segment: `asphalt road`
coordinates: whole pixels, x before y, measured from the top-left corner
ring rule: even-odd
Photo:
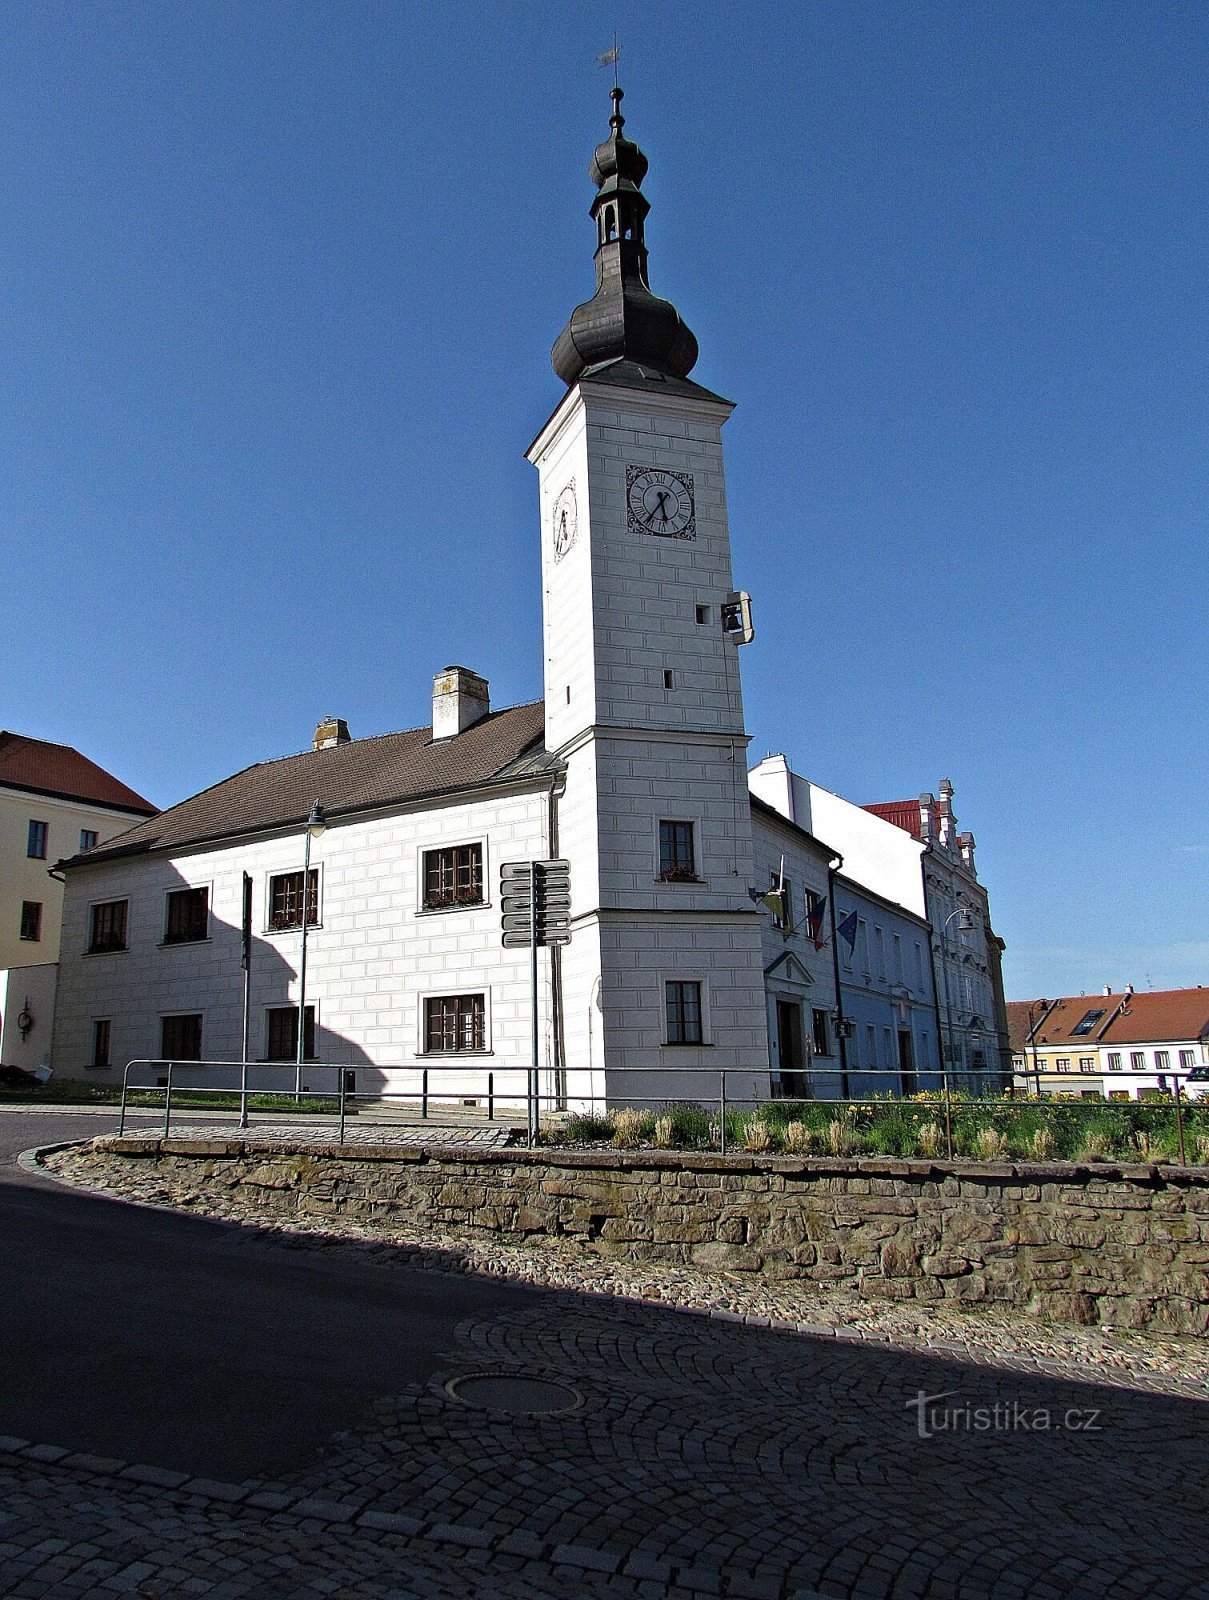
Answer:
[[[533,1302],[535,1291],[419,1270],[391,1271],[315,1251],[301,1253],[249,1228],[135,1207],[73,1190],[16,1166],[17,1154],[31,1147],[97,1135],[117,1125],[114,1116],[0,1111],[0,1433],[232,1481],[296,1471],[319,1458],[334,1432],[356,1426],[373,1400],[429,1379],[461,1318],[506,1313]]]

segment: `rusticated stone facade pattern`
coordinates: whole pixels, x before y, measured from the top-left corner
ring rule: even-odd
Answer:
[[[1209,1171],[1157,1166],[1002,1165],[883,1160],[804,1160],[653,1152],[459,1151],[434,1145],[380,1150],[317,1145],[300,1152],[256,1140],[112,1138],[97,1141],[90,1162],[139,1159],[165,1196],[177,1200],[216,1185],[237,1190],[246,1210],[276,1219],[333,1216],[390,1229],[411,1219],[426,1225],[518,1236],[564,1236],[605,1257],[684,1264],[844,1288],[870,1298],[1000,1305],[1056,1321],[1107,1324],[1203,1335],[1209,1330]]]

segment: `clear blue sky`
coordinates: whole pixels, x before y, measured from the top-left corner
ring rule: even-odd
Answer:
[[[344,715],[357,736],[424,722],[434,670],[458,660],[489,676],[497,705],[541,693],[536,479],[522,452],[561,394],[547,352],[568,312],[592,291],[589,152],[607,130],[609,76],[594,61],[619,29],[627,128],[649,155],[651,285],[678,305],[702,345],[695,377],[739,403],[726,435],[736,580],[754,595],[759,638],[742,657],[753,757],[783,749],[799,771],[859,802],[909,796],[952,776],[960,825],[974,830],[1013,995],[1208,982],[1205,697],[1209,393],[1206,387],[1209,10],[1180,0],[649,6],[275,0],[45,3],[9,7],[0,45],[1,512],[7,648],[0,725],[76,746],[165,806],[253,761],[304,749],[320,715]]]

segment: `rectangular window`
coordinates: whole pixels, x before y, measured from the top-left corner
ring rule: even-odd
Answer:
[[[868,931],[865,919],[858,918],[857,939],[857,958],[858,966],[867,974],[869,970],[868,943]]]
[[[270,1007],[267,1013],[267,1038],[266,1061],[297,1061],[298,1006]],[[315,1061],[315,1014],[313,1005],[306,1006],[304,1051],[304,1059]]]
[[[48,826],[45,821],[31,819],[28,824],[27,847],[27,857],[34,859],[45,859],[47,852]]]
[[[894,933],[893,938],[894,966],[893,976],[900,985],[904,982],[904,973],[902,943],[900,935]]]
[[[1105,1015],[1105,1009],[1088,1010],[1071,1031],[1071,1037],[1084,1037],[1090,1034],[1095,1026]]]
[[[1145,1065],[1145,1057],[1143,1052],[1137,1051],[1131,1053],[1130,1058],[1132,1071],[1140,1071],[1144,1069]]]
[[[661,820],[659,824],[659,876],[662,881],[673,881],[698,882],[695,869],[694,826],[691,821]]]
[[[269,909],[269,926],[274,932],[302,927],[303,872],[298,871],[273,876],[270,880]],[[311,868],[308,875],[307,898],[307,926],[317,925],[319,920],[319,896],[318,869]]]
[[[1070,1072],[1070,1058],[1056,1058],[1054,1064],[1056,1071],[1060,1073]]]
[[[98,831],[89,829],[80,829],[79,848],[81,854],[95,847],[98,841]]]
[[[1122,1071],[1122,1057],[1120,1052],[1108,1052],[1108,1069],[1111,1071]]]
[[[128,901],[123,899],[93,905],[91,909],[90,926],[89,953],[101,953],[126,950],[127,946],[127,923]]]
[[[425,1030],[426,1050],[436,1052],[484,1051],[486,1047],[485,1024],[485,997],[482,993],[425,999]]]
[[[208,936],[208,890],[204,888],[170,891],[167,896],[165,942],[171,944],[205,940]]]
[[[438,909],[478,904],[483,903],[483,847],[481,841],[471,844],[428,851],[424,855],[424,909]]]
[[[91,1067],[99,1069],[107,1069],[110,1065],[111,1019],[98,1019],[93,1022],[93,1033]]]
[[[36,902],[24,901],[22,905],[20,923],[20,939],[37,942],[41,940],[42,903]]]
[[[165,1016],[161,1018],[161,1059],[171,1061],[201,1061],[202,1014],[183,1015]]]
[[[1195,1064],[1195,1051],[1192,1049],[1181,1049],[1179,1052],[1179,1064],[1182,1069],[1191,1069]]]
[[[1081,1073],[1091,1073],[1095,1071],[1096,1067],[1095,1058],[1082,1057],[1078,1059],[1078,1068]]]
[[[892,1029],[883,1027],[883,1050],[884,1066],[888,1069],[895,1070],[898,1064],[895,1058],[895,1047]]]
[[[821,945],[825,941],[824,922],[826,914],[826,897],[819,895],[815,890],[805,889],[804,895],[808,930],[811,938]]]
[[[883,929],[879,926],[875,925],[874,933],[875,937],[876,969],[878,977],[884,977],[886,973],[884,936]]]
[[[704,1043],[701,986],[699,981],[670,980],[665,983],[665,998],[667,1041],[669,1045],[700,1044]]]
[[[873,1024],[866,1024],[866,1067],[876,1068],[878,1064],[877,1053],[876,1030]]]
[[[812,1012],[812,1038],[814,1054],[821,1056],[829,1056],[831,1052],[828,1022],[828,1014],[824,1009],[814,1008]]]
[[[1169,1070],[1170,1064],[1170,1055],[1168,1050],[1155,1050],[1155,1068],[1160,1071],[1165,1071]]]

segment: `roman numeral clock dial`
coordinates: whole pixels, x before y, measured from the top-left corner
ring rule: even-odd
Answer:
[[[573,479],[557,495],[552,510],[552,544],[555,561],[561,561],[574,543],[578,528],[575,484]]]
[[[627,471],[628,524],[631,531],[659,536],[689,539],[696,538],[693,480],[690,475],[659,469],[628,466]]]

